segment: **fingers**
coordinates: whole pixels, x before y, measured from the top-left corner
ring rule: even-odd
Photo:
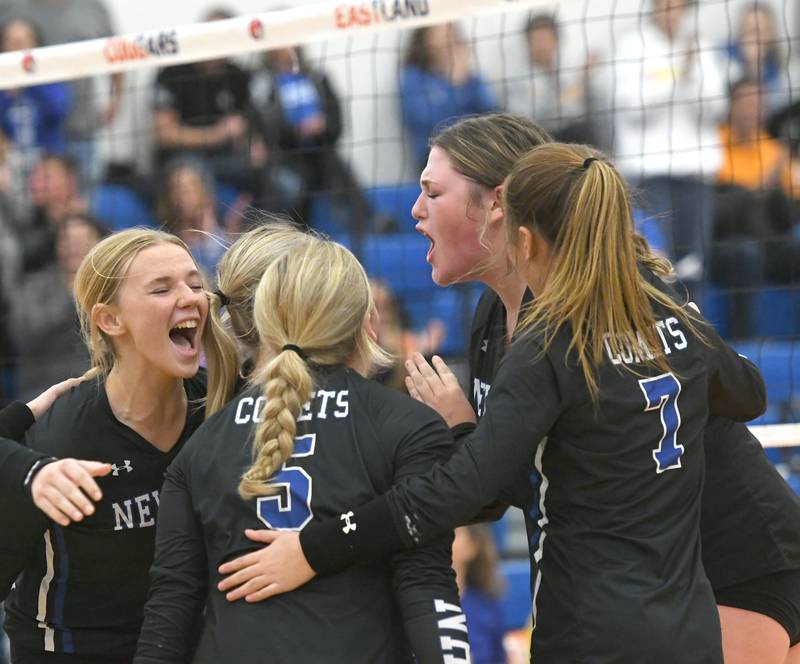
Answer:
[[[414,353],[405,363],[405,367],[420,401],[429,404],[434,400],[437,392],[441,390],[442,383],[435,371],[431,367],[420,353]]]
[[[410,396],[416,400],[424,403],[424,401],[417,390],[413,381],[409,376],[405,376],[404,380],[406,388]]]
[[[245,534],[247,538],[253,541],[269,544],[273,542],[277,538],[278,534],[276,531],[265,529],[245,529]]]
[[[271,583],[265,587],[245,597],[245,602],[252,603],[262,601],[276,595],[284,593],[284,591],[280,589],[280,585],[276,583]]]
[[[102,492],[90,473],[89,470],[97,474],[107,474],[111,467],[107,464],[79,461],[72,459],[64,459],[47,465],[34,477],[31,488],[34,504],[49,517],[61,525],[68,525],[70,521],[80,521],[83,517],[92,515],[96,509],[90,499],[97,500],[102,499]]]
[[[448,366],[440,356],[434,355],[432,359],[433,368],[434,368],[443,384],[447,385],[448,387],[452,386],[456,386],[460,387],[458,380],[454,373],[450,370]]]
[[[108,475],[112,469],[112,465],[108,463],[95,462],[93,461],[77,460],[77,462],[91,477],[98,477]]]
[[[241,586],[245,584],[260,575],[260,572],[255,565],[251,564],[228,576],[220,581],[216,587],[222,592],[226,592]]]
[[[71,516],[61,510],[45,498],[41,498],[38,500],[34,500],[36,507],[42,511],[48,518],[62,526],[67,527],[72,521]],[[71,514],[76,515],[75,521],[79,521],[82,518],[80,512],[76,510],[72,510]]]
[[[226,594],[226,599],[230,602],[236,601],[263,589],[269,585],[267,578],[263,576],[258,575],[234,590]]]
[[[96,502],[102,498],[102,492],[93,478],[95,476],[103,476],[111,472],[111,465],[102,463],[86,461],[75,461],[65,465],[64,470],[66,477]],[[91,513],[84,511],[87,515]]]
[[[219,574],[228,575],[237,572],[257,563],[259,559],[258,551],[256,551],[239,557],[225,563],[218,568]]]

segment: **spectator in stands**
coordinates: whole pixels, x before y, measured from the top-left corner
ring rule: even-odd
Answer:
[[[447,334],[443,322],[438,319],[431,319],[422,331],[415,333],[411,330],[407,313],[397,296],[385,282],[371,277],[370,284],[378,320],[374,325],[379,345],[390,353],[395,360],[394,364],[376,377],[380,382],[406,393],[405,382],[406,371],[402,363],[414,352],[419,352],[428,357],[432,355],[441,347]]]
[[[775,18],[772,10],[763,0],[757,0],[743,9],[740,16],[738,33],[735,39],[726,45],[725,50],[728,59],[727,68],[729,81],[733,83],[744,78],[758,82],[762,89],[762,100],[764,116],[766,119],[789,102],[789,89],[788,70],[780,46],[781,39],[778,34]]]
[[[429,138],[442,123],[467,115],[483,113],[497,110],[497,103],[487,84],[473,69],[470,47],[454,23],[416,29],[411,35],[399,84],[399,92],[403,119],[410,136],[414,155],[418,168],[423,169],[427,159]]]
[[[22,272],[36,271],[56,261],[56,238],[60,224],[67,215],[84,212],[87,206],[85,200],[81,197],[78,182],[78,171],[74,161],[70,157],[64,156],[50,155],[41,160],[34,168],[29,181],[30,214],[19,224],[18,235],[22,253]]]
[[[756,79],[745,78],[733,85],[730,92],[730,105],[728,121],[720,127],[719,138],[723,151],[723,160],[716,180],[723,185],[737,185],[753,191],[779,189],[788,197],[800,199],[800,163],[792,159],[788,147],[778,140],[771,137],[765,129],[766,92]]]
[[[15,395],[14,375],[15,352],[10,331],[10,304],[8,298],[8,293],[19,274],[19,248],[12,224],[13,216],[4,191],[0,185],[0,408],[9,403]]]
[[[70,85],[62,82],[57,82],[0,91],[0,127],[10,141],[20,158],[19,163],[28,174],[33,164],[46,153],[63,153],[66,147],[65,124],[72,102]],[[33,49],[41,44],[37,26],[23,19],[12,19],[0,28],[0,46],[3,52]]]
[[[529,17],[525,27],[525,36],[528,48],[530,71],[525,75],[509,82],[507,100],[508,111],[534,120],[560,141],[598,145],[600,141],[599,130],[592,118],[590,76],[595,59],[591,55],[579,66],[565,67],[562,58],[559,29],[555,19],[551,14],[539,14]]]
[[[498,568],[498,556],[491,532],[485,524],[457,527],[452,548],[452,562],[461,599],[462,608],[466,616],[473,664],[505,664],[506,656],[503,645],[504,629],[504,614],[499,598],[502,593],[502,583]]]
[[[79,168],[80,184],[84,191],[101,179],[104,169],[104,164],[96,135],[99,128],[110,125],[116,117],[122,99],[124,78],[122,73],[111,74],[110,95],[107,100],[102,100],[94,78],[81,79],[70,82],[72,93],[72,104],[66,125],[67,152],[72,156]],[[102,0],[6,0],[0,7],[0,24],[17,17],[29,21],[40,29],[43,45],[47,46],[112,36],[115,31],[108,11]]]
[[[259,117],[251,102],[249,73],[230,60],[218,59],[169,67],[160,71],[156,79],[154,128],[160,169],[167,168],[172,160],[189,158],[202,161],[216,179],[243,192],[264,207],[273,211],[289,209],[296,200],[298,192],[277,178],[273,178],[270,157]],[[204,17],[209,21],[231,18],[232,14],[222,10],[213,10]]]
[[[340,100],[325,72],[309,65],[300,46],[268,51],[265,56],[265,69],[255,74],[251,87],[254,103],[261,113],[266,130],[277,154],[278,168],[287,167],[299,177],[304,195],[299,207],[300,217],[310,223],[311,203],[320,194],[328,194],[333,201],[337,217],[345,222],[340,227],[356,231],[376,225],[372,208],[349,165],[337,152],[336,145],[343,130]],[[266,204],[267,209],[274,209],[275,205]],[[286,177],[279,172],[278,177]]]
[[[754,80],[744,79],[731,88],[729,119],[719,128],[719,141],[723,149],[723,159],[717,176],[716,213],[710,277],[713,281],[736,290],[732,299],[732,335],[738,337],[751,336],[755,324],[754,293],[764,282],[786,285],[795,283],[800,277],[800,243],[795,237],[793,226],[800,198],[800,167],[790,157],[788,147],[766,134],[763,121],[763,97],[760,85]]]
[[[159,202],[158,217],[168,230],[181,238],[189,247],[196,261],[211,281],[216,273],[217,264],[227,248],[225,229],[218,218],[213,181],[200,165],[187,162],[177,162],[164,175],[164,188]]]
[[[615,146],[617,166],[631,182],[642,188],[649,210],[660,220],[678,276],[689,286],[691,295],[698,301],[705,272],[713,217],[713,180],[719,168],[721,153],[716,132],[725,106],[723,73],[710,48],[697,35],[692,25],[693,17],[687,16],[694,0],[652,0],[652,15],[617,44],[610,86],[614,91],[615,117]]]
[[[87,252],[109,232],[102,222],[86,214],[69,214],[60,222],[56,238],[56,261],[24,275],[15,286],[9,300],[11,307],[11,326],[18,355],[17,383],[19,396],[24,400],[36,395],[51,385],[73,376],[82,375],[88,362],[88,356],[80,336],[75,310],[72,288],[77,269]]]

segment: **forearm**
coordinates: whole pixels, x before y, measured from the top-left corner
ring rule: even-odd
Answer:
[[[215,147],[222,145],[218,135],[213,127],[193,127],[179,123],[176,119],[168,119],[156,117],[156,135],[159,146],[163,148],[201,149]]]
[[[200,527],[193,512],[191,498],[186,488],[183,468],[170,468],[162,490],[156,532],[156,552],[150,575],[151,579],[148,598],[144,611],[144,620],[138,643],[134,664],[183,664],[188,661],[193,649],[194,628],[202,610],[207,592],[207,561]]]
[[[35,420],[34,414],[28,406],[21,402],[14,402],[9,405],[0,411],[0,437],[10,439],[16,441],[21,441],[24,435],[30,427],[34,424]]]

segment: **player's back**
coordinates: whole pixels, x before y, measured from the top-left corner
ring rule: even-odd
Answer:
[[[265,404],[258,391],[247,390],[206,423],[169,472],[182,474],[192,498],[193,509],[202,528],[208,564],[209,585],[203,634],[194,661],[202,664],[220,661],[235,654],[254,659],[267,656],[270,662],[408,662],[410,658],[395,590],[411,581],[395,575],[391,561],[352,569],[336,575],[317,578],[300,589],[260,603],[230,602],[214,587],[219,580],[216,569],[221,564],[258,547],[244,536],[244,528],[301,529],[312,517],[341,519],[342,529],[359,527],[349,519],[348,510],[377,496],[402,477],[402,469],[419,471],[452,451],[446,426],[433,411],[344,367],[315,373],[318,382],[314,395],[299,417],[294,454],[272,481],[281,488],[278,493],[246,502],[237,493],[239,478],[252,461],[251,442],[254,425]],[[417,574],[425,576],[430,570],[419,570]]]
[[[535,626],[532,653],[551,661],[634,662],[637,653],[660,653],[649,662],[716,662],[719,655],[719,640],[707,635],[719,633],[713,596],[701,564],[698,525],[704,466],[702,436],[708,408],[706,348],[673,314],[657,309],[658,332],[671,372],[652,368],[642,363],[648,352],[643,346],[625,347],[615,354],[607,343],[605,358],[597,370],[598,387],[597,402],[593,401],[573,352],[568,352],[569,334],[561,329],[547,353],[561,398],[561,411],[548,436],[537,448],[535,464],[539,477],[540,538],[532,544],[532,555],[539,563],[534,591]],[[537,350],[523,340],[512,345],[503,362],[519,362]]]

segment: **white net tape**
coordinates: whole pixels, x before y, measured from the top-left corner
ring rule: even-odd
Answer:
[[[393,2],[387,0],[368,3],[329,2],[264,13],[247,15],[224,20],[33,49],[29,51],[0,54],[0,88],[10,88],[96,75],[206,60],[278,48],[326,41],[356,34],[414,28],[462,19],[486,13],[498,14],[549,4],[543,0],[397,0]]]
[[[779,448],[800,446],[800,424],[792,423],[787,424],[759,425],[749,427],[765,448]]]

